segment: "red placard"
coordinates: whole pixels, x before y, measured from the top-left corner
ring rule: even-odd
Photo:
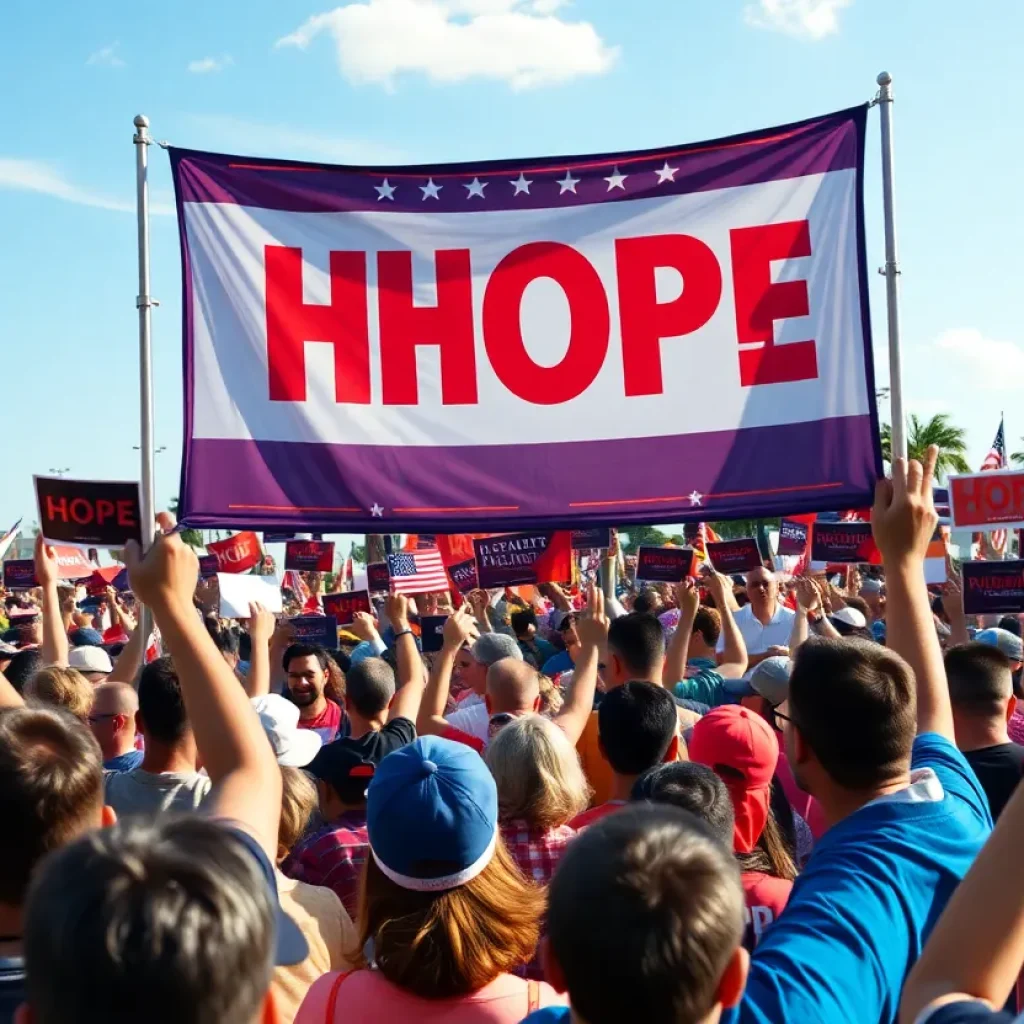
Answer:
[[[953,528],[982,530],[996,528],[1024,527],[1024,470],[997,470],[980,473],[956,475],[949,477],[949,491]]]
[[[325,615],[332,616],[336,619],[339,626],[345,626],[353,623],[356,612],[365,612],[372,615],[372,607],[369,591],[358,591],[327,594],[323,595],[322,599]]]
[[[258,535],[250,530],[234,535],[226,540],[207,543],[207,550],[216,556],[218,563],[218,571],[222,573],[241,573],[250,570],[260,562],[262,555]]]
[[[725,575],[740,574],[762,567],[764,563],[756,542],[752,537],[740,539],[707,543],[708,555],[716,571]]]
[[[286,543],[285,570],[329,572],[333,570],[335,543],[309,540],[291,540]]]
[[[677,583],[694,574],[696,556],[693,548],[663,547],[647,547],[641,546],[638,550],[636,576],[637,581]]]

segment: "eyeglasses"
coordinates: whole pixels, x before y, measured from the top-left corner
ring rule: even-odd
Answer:
[[[94,714],[89,716],[87,720],[90,724],[94,724],[106,719],[112,719],[118,717],[118,713],[110,713],[106,714]]]
[[[779,712],[777,708],[771,708],[772,724],[776,731],[782,732],[783,728],[781,721],[789,722],[794,725],[796,724],[791,717]]]

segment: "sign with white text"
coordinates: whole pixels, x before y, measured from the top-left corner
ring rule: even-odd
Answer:
[[[333,570],[335,546],[333,542],[329,542],[306,540],[291,540],[286,543],[285,569],[293,569],[301,571],[310,571],[329,572]]]
[[[636,580],[646,582],[658,582],[677,583],[694,574],[695,562],[695,550],[690,548],[646,547],[641,546],[638,550],[637,557]]]
[[[970,474],[949,476],[949,489],[952,521],[954,529],[970,529],[980,531],[1009,528],[1024,527],[1024,470],[998,470]]]
[[[882,468],[873,383],[861,192],[867,108],[860,107],[732,138],[637,152],[367,170],[171,149],[183,259],[186,404],[182,518],[189,526],[365,533],[464,533],[487,527],[492,532],[769,516],[867,505]]]
[[[964,561],[961,566],[964,608],[965,614],[991,614],[1024,612],[1024,561],[1020,560],[1005,561]]]

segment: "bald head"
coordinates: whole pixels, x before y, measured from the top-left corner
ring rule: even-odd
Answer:
[[[137,694],[133,687],[126,683],[120,682],[106,682],[95,686],[94,691],[93,716],[123,714],[134,718],[139,706]]]
[[[747,573],[745,579],[748,598],[755,614],[761,621],[766,621],[774,615],[778,600],[778,583],[775,574],[762,566]]]
[[[529,712],[534,710],[540,694],[537,669],[525,662],[505,657],[491,665],[487,672],[486,683],[490,714]]]

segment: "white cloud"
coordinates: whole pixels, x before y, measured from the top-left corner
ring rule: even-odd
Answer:
[[[117,53],[119,42],[114,43],[103,47],[89,55],[86,62],[87,65],[102,66],[117,68],[125,66],[125,62]]]
[[[220,72],[234,64],[233,58],[229,55],[225,54],[220,57],[207,57],[197,60],[191,61],[187,66],[187,70],[192,73],[200,74]]]
[[[956,375],[958,386],[988,391],[1019,391],[1021,380],[1024,376],[1024,346],[1014,342],[988,338],[975,328],[953,328],[945,331],[935,339],[933,346],[941,355],[950,373]]]
[[[221,151],[230,151],[247,155],[301,159],[348,164],[394,164],[407,162],[408,158],[403,151],[393,146],[330,134],[297,129],[291,126],[253,121],[224,116],[204,115],[191,115],[190,121],[203,131],[209,133],[208,145]]]
[[[789,35],[818,40],[839,31],[839,12],[852,4],[853,0],[758,0],[747,5],[744,10],[744,18],[749,25],[759,28],[782,32]]]
[[[135,201],[120,199],[79,187],[66,179],[56,167],[43,161],[0,157],[0,190],[27,191],[46,195],[76,204],[114,211],[135,213]],[[168,203],[150,203],[151,214],[162,215],[174,213],[173,206]]]
[[[516,90],[607,72],[617,59],[618,49],[607,45],[590,22],[566,21],[554,15],[564,0],[368,0],[345,5],[312,17],[292,33],[278,40],[276,46],[305,48],[325,30],[334,38],[340,73],[352,83],[370,83],[392,88],[397,74],[419,71],[435,82],[452,83],[474,78],[489,78],[509,83]]]

